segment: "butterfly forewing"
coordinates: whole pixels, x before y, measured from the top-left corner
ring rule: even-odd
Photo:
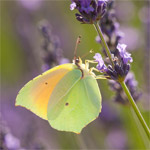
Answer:
[[[32,80],[27,83],[19,92],[16,99],[16,105],[19,105],[24,107],[28,109],[40,117],[47,120],[47,109],[48,103],[50,99],[50,95],[51,95],[53,90],[63,77],[69,72],[74,69],[75,65],[71,64],[66,64],[55,67],[38,76]]]

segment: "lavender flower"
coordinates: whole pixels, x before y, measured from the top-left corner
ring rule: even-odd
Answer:
[[[128,61],[131,62],[133,61],[131,55],[127,52],[125,51],[126,45],[124,44],[118,44],[117,48],[119,49],[118,51],[118,55],[115,56],[113,62],[114,60],[114,67],[112,67],[109,63],[107,67],[106,66],[104,63],[104,62],[100,54],[98,53],[96,53],[94,57],[92,58],[94,58],[97,63],[98,61],[97,69],[101,72],[106,74],[104,75],[106,75],[108,79],[112,79],[118,81],[122,81],[126,78],[125,77],[128,73],[130,69],[130,63],[129,65]]]
[[[98,53],[97,52],[93,58],[96,59],[94,60],[98,62],[97,69],[101,71],[102,72],[104,72],[106,69],[106,67],[103,60],[101,55]]]
[[[76,13],[76,19],[81,22],[87,24],[92,24],[97,21],[101,19],[104,15],[106,12],[107,4],[107,0],[97,0],[99,1],[93,0],[72,0],[72,4],[70,6],[70,10],[78,9],[78,10],[80,14]]]
[[[70,10],[74,10],[76,8],[76,4],[77,3],[73,2],[72,3],[70,6]]]
[[[122,58],[124,63],[126,64],[129,62],[127,61],[132,62],[133,62],[133,60],[130,53],[126,52],[126,49],[127,45],[118,43],[117,48],[120,54],[121,58]]]
[[[0,128],[0,150],[19,150],[17,149],[21,150],[21,149],[23,150],[23,148],[21,148],[20,140],[13,135],[10,131],[10,130],[7,125],[7,124],[3,119],[2,121],[1,114],[0,112],[0,123],[1,121]]]

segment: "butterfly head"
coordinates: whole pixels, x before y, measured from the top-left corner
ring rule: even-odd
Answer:
[[[76,56],[75,56],[73,60],[73,63],[78,66],[81,66],[82,65],[82,61],[80,57]]]

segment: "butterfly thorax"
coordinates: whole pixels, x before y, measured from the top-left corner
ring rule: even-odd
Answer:
[[[84,78],[88,76],[92,76],[95,77],[95,74],[92,72],[90,70],[86,65],[82,63],[82,61],[80,57],[75,57],[73,61],[73,65],[74,63],[78,68],[79,69],[81,70],[82,74],[82,78]]]

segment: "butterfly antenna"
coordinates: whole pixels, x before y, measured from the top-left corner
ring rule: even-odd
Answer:
[[[81,42],[81,36],[79,36],[76,41],[76,43],[74,53],[74,58],[75,60],[77,56],[76,53],[77,55],[77,50],[78,46]]]
[[[94,50],[92,48],[90,51],[86,53],[82,56],[80,57],[83,58],[89,55],[90,54],[94,53]]]

